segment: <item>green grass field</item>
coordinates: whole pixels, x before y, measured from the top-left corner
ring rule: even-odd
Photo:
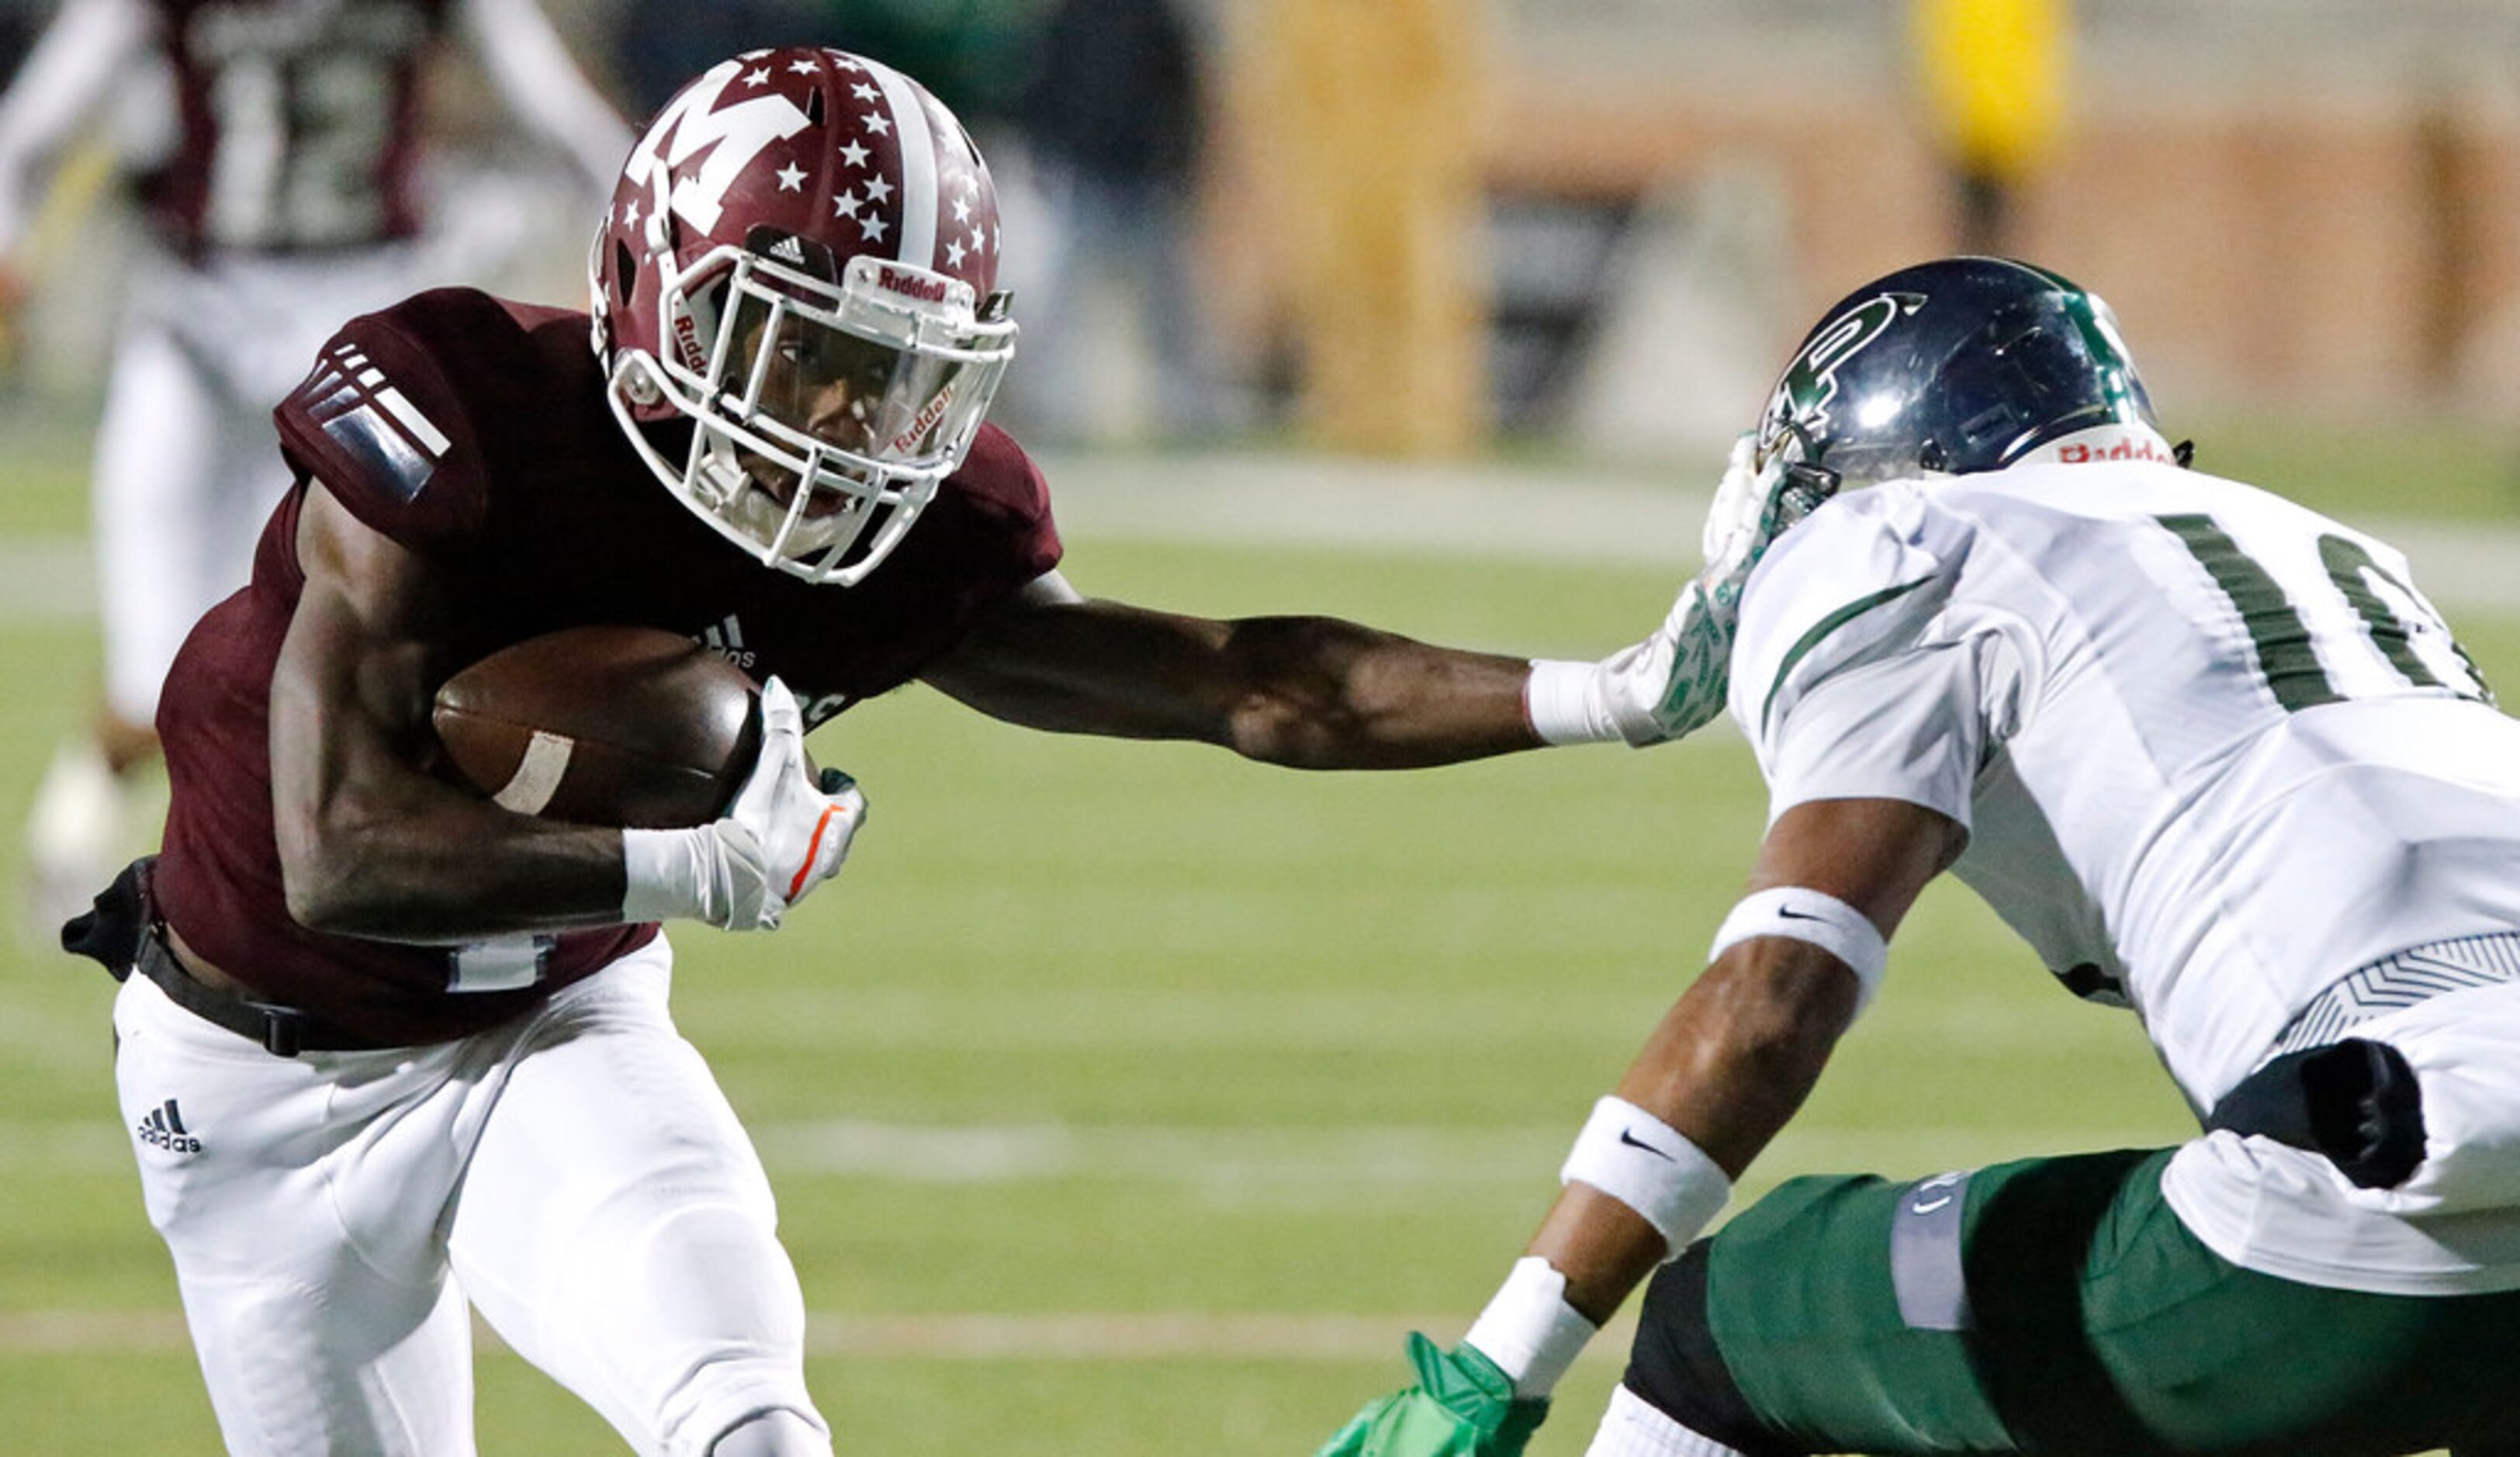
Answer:
[[[758,1136],[815,1319],[812,1381],[846,1451],[884,1452],[1304,1454],[1368,1397],[1398,1384],[1400,1335],[1421,1321],[1449,1340],[1474,1315],[1553,1191],[1556,1161],[1587,1109],[1688,978],[1746,867],[1763,801],[1746,750],[1729,732],[1647,753],[1592,748],[1401,776],[1306,776],[1248,766],[1212,751],[1028,736],[912,689],[859,710],[816,736],[815,753],[861,776],[874,809],[848,873],[774,938],[682,933],[678,1012]],[[18,1454],[215,1451],[164,1256],[142,1216],[109,1080],[108,979],[87,964],[12,948],[0,978],[0,1448]],[[1916,1174],[2010,1155],[2175,1141],[2186,1118],[2129,1020],[2071,1001],[1964,890],[1934,890],[1902,934],[1889,993],[1851,1037],[1812,1105],[1749,1182],[1829,1167]],[[1350,615],[1442,641],[1575,655],[1615,647],[1660,616],[1671,576],[1638,569],[1077,540],[1068,569],[1086,590],[1215,614],[1302,609]],[[52,744],[85,713],[95,638],[86,621],[0,620],[0,823],[13,830]],[[501,1351],[480,1358],[479,1442],[486,1453],[604,1453],[618,1445],[575,1400]],[[1624,1349],[1605,1338],[1578,1368],[1535,1454],[1582,1452]],[[2488,675],[2520,682],[2520,619],[2458,619]],[[7,511],[17,530],[64,528],[56,478]]]

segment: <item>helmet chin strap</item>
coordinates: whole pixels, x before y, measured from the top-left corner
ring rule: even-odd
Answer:
[[[707,495],[721,503],[717,508],[720,519],[735,526],[758,546],[766,562],[776,557],[808,558],[830,547],[841,534],[859,529],[858,516],[865,508],[821,516],[805,515],[788,528],[792,506],[782,503],[745,469],[730,436],[708,430],[695,473],[706,477]],[[798,499],[810,499],[812,487],[799,483]],[[779,540],[783,528],[788,530],[785,541]]]

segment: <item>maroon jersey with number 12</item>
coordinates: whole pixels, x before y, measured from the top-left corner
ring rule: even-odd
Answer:
[[[814,586],[755,562],[676,501],[634,452],[608,407],[584,314],[510,303],[471,290],[438,290],[348,324],[327,346],[313,374],[276,412],[282,445],[299,479],[263,533],[250,584],[202,619],[172,668],[158,710],[173,793],[157,885],[162,913],[198,953],[272,999],[320,1013],[361,1033],[398,1043],[442,1040],[497,1024],[653,935],[653,927],[613,928],[450,949],[321,934],[294,924],[284,902],[273,826],[267,706],[274,666],[304,578],[293,548],[304,490],[326,489],[365,524],[427,559],[461,607],[444,648],[450,668],[531,636],[574,625],[620,623],[667,628],[707,643],[759,679],[775,673],[794,690],[813,723],[911,679],[952,648],[976,618],[1056,565],[1060,552],[1042,475],[1009,435],[984,425],[969,456],[882,567],[855,587]]]
[[[451,23],[452,0],[341,0],[318,5],[287,0],[153,0],[173,80],[179,134],[174,155],[142,181],[153,218],[170,244],[187,254],[212,250],[283,251],[363,246],[415,235],[420,225],[414,182],[422,130],[422,63]]]

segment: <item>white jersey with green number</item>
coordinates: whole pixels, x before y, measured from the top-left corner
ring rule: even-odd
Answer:
[[[1887,484],[1835,499],[1778,541],[1746,586],[1730,700],[1772,788],[1771,819],[1808,800],[1876,797],[1923,804],[1968,828],[1968,850],[1955,868],[2075,992],[2132,1007],[2191,1105],[2204,1111],[2268,1058],[2298,1013],[2347,974],[2407,948],[2520,928],[2520,722],[2502,715],[2394,548],[2264,491],[2147,458],[2086,461],[2053,447],[2003,472]],[[2174,1160],[2164,1189],[2190,1229],[2235,1263],[2313,1283],[2413,1293],[2520,1287],[2520,980],[2444,995],[2354,1029],[2397,1044],[2417,1067],[2431,1134],[2426,1164],[2399,1190],[2357,1190],[2318,1156],[2223,1132],[2195,1141]]]

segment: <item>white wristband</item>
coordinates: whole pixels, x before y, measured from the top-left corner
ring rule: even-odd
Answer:
[[[626,884],[622,914],[625,923],[634,924],[677,918],[706,919],[707,888],[715,883],[713,859],[716,848],[712,832],[705,827],[695,829],[625,829],[621,832]]]
[[[1544,1258],[1528,1254],[1518,1259],[1501,1288],[1462,1339],[1491,1360],[1510,1379],[1516,1398],[1547,1397],[1598,1328],[1564,1301],[1566,1278]]]
[[[1553,660],[1533,660],[1524,694],[1525,713],[1534,731],[1545,743],[1553,746],[1621,741],[1623,737],[1609,710],[1598,681],[1599,663]]]
[[[1756,892],[1739,901],[1719,928],[1707,956],[1710,963],[1739,941],[1762,936],[1778,936],[1805,941],[1830,953],[1854,971],[1859,982],[1858,1014],[1870,1004],[1885,975],[1888,950],[1886,940],[1868,916],[1844,901],[1823,892],[1801,888],[1783,887]]]
[[[1731,1197],[1732,1179],[1697,1145],[1648,1112],[1615,1095],[1598,1100],[1560,1171],[1561,1184],[1581,1181],[1623,1203],[1654,1226],[1667,1244],[1666,1262],[1678,1255]]]

